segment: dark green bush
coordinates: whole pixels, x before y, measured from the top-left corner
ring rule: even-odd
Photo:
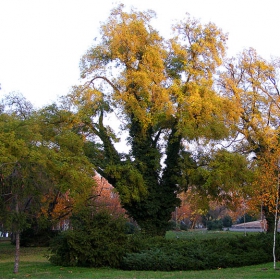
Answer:
[[[207,229],[210,230],[222,230],[223,228],[223,224],[221,220],[210,220],[212,221],[208,221],[207,224]]]
[[[167,231],[168,230],[175,230],[176,228],[176,222],[174,220],[170,220],[168,223]]]
[[[125,270],[163,270],[167,271],[176,270],[197,270],[244,266],[263,263],[272,261],[272,249],[273,239],[271,235],[265,234],[257,234],[255,235],[234,237],[230,238],[213,239],[205,240],[177,240],[155,239],[146,240],[145,247],[137,252],[129,253],[124,257],[121,268]],[[280,243],[278,240],[277,249],[277,258],[280,258]]]
[[[134,232],[138,229],[137,228],[134,224],[130,222],[126,222],[126,229],[125,231],[127,234],[131,234],[136,233]]]
[[[249,222],[256,221],[256,217],[254,217],[246,213],[246,214],[241,217],[237,220],[237,224],[241,223],[245,223]]]
[[[180,224],[180,229],[183,230],[187,231],[188,229],[188,225],[183,221],[181,221]]]
[[[230,216],[226,216],[221,219],[223,226],[224,227],[228,228],[232,226],[232,218]]]
[[[128,235],[125,233],[126,229],[126,219],[119,217],[119,218],[111,216],[109,213],[103,212],[94,214],[92,218],[90,213],[85,212],[73,217],[72,221],[73,225],[73,230],[68,230],[62,233],[52,241],[50,248],[50,260],[53,264],[65,266],[75,266],[98,267],[108,266],[113,267],[118,267],[120,262],[128,249]]]

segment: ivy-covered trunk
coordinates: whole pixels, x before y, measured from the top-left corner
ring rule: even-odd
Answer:
[[[148,194],[141,199],[136,199],[124,204],[124,207],[127,211],[138,223],[143,233],[154,236],[164,236],[168,228],[172,213],[175,209],[175,207],[180,205],[180,201],[177,197],[178,176],[180,169],[178,165],[180,149],[181,147],[180,143],[181,139],[175,136],[175,129],[170,134],[170,140],[167,148],[167,157],[165,161],[166,168],[162,169],[160,148],[159,146],[161,130],[154,131],[152,126],[145,130],[138,121],[133,121],[131,126],[130,133],[132,148],[132,156],[134,159],[133,164],[142,175],[144,179]]]
[[[170,220],[172,211],[174,211],[174,206],[171,211],[168,206],[171,195],[172,197],[172,192],[168,193],[166,187],[162,184],[160,176],[161,176],[161,156],[158,142],[160,135],[160,131],[154,131],[152,127],[145,129],[137,120],[132,122],[130,130],[130,137],[131,137],[133,164],[140,174],[142,174],[147,190],[147,194],[143,197],[124,204],[124,207],[131,216],[136,220],[140,227],[142,232],[149,235],[158,235],[163,236],[168,228],[168,221]]]

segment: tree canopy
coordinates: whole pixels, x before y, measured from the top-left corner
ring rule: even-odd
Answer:
[[[0,218],[6,229],[12,232],[16,237],[16,259],[14,272],[18,272],[20,233],[31,225],[33,221],[42,217],[52,222],[52,213],[56,205],[59,194],[69,192],[69,196],[74,200],[76,206],[88,199],[94,184],[93,176],[94,170],[92,165],[84,154],[83,149],[83,141],[75,132],[71,131],[69,124],[60,122],[64,112],[55,110],[55,105],[38,112],[33,110],[31,104],[18,94],[11,94],[4,101],[3,110],[0,115],[0,184],[1,188],[0,197],[1,214]],[[50,193],[56,193],[55,199],[46,199]],[[68,204],[68,212],[73,211],[73,204]]]
[[[73,88],[73,92],[69,94],[64,103],[71,107],[79,120],[78,131],[86,137],[86,150],[98,173],[105,177],[118,191],[123,205],[129,215],[133,217],[144,231],[151,234],[164,234],[172,211],[181,203],[176,194],[187,187],[187,172],[182,171],[195,163],[185,145],[197,140],[224,139],[229,132],[224,123],[224,112],[225,100],[217,94],[213,85],[217,68],[221,65],[225,51],[226,35],[212,23],[203,25],[190,17],[174,26],[174,38],[166,42],[151,25],[151,20],[155,15],[153,11],[141,12],[133,10],[129,13],[125,12],[124,6],[121,5],[112,10],[110,17],[101,27],[99,40],[86,52],[81,61],[81,70],[82,84]],[[128,153],[120,153],[116,148],[118,137],[114,123],[107,120],[114,113],[121,125],[121,132],[126,133]]]
[[[271,156],[278,160],[277,150],[279,150],[279,117],[280,113],[279,100],[279,59],[274,58],[268,61],[259,56],[253,48],[244,51],[235,58],[228,59],[224,64],[226,69],[220,76],[220,87],[222,95],[227,97],[230,103],[230,108],[235,112],[236,122],[227,122],[231,131],[232,148],[235,152],[251,155],[251,158],[259,168],[263,169],[263,164],[267,166],[267,162],[271,162],[271,167],[267,169],[265,173],[272,168],[276,169],[270,176],[274,177],[277,172],[278,168],[272,161]],[[262,202],[259,198],[259,207],[263,202],[263,209],[268,225],[269,232],[274,230],[274,215],[271,211],[271,200],[268,204],[265,198]],[[256,172],[255,196],[253,200],[256,202],[256,197],[260,190],[264,191],[259,175],[259,171]],[[271,196],[270,190],[275,188],[275,180],[270,180],[270,188],[266,188],[267,195]]]
[[[81,82],[73,87],[69,94],[61,98],[60,103],[47,106],[39,110],[33,110],[32,105],[15,95],[8,96],[5,105],[1,107],[0,124],[2,131],[0,135],[0,148],[2,184],[1,204],[6,203],[11,186],[22,191],[27,191],[27,195],[19,193],[25,204],[33,193],[44,196],[38,202],[42,213],[50,218],[66,216],[73,210],[74,204],[84,203],[94,192],[89,191],[94,181],[92,177],[97,173],[104,178],[114,187],[127,214],[136,220],[143,232],[153,235],[163,235],[168,227],[171,214],[180,204],[179,193],[189,188],[189,197],[202,198],[198,206],[202,212],[208,207],[210,200],[231,204],[248,199],[256,206],[261,199],[267,220],[272,214],[273,199],[268,200],[276,182],[261,175],[265,169],[269,178],[274,178],[278,168],[273,162],[272,170],[264,166],[278,156],[279,144],[279,90],[278,86],[279,60],[275,59],[268,61],[259,56],[253,48],[245,50],[234,58],[226,58],[226,47],[227,35],[213,23],[203,24],[188,15],[172,27],[173,37],[166,41],[151,24],[156,14],[152,11],[141,12],[132,9],[128,12],[122,4],[112,10],[110,16],[100,27],[100,36],[82,57],[80,64]],[[18,178],[19,186],[11,178]],[[119,151],[120,142],[125,150]]]

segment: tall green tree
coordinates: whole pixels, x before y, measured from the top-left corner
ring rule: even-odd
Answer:
[[[88,50],[81,60],[81,76],[83,83],[75,87],[64,103],[81,119],[76,130],[87,138],[87,154],[96,167],[97,171],[115,187],[128,214],[136,220],[144,232],[155,235],[161,235],[165,233],[172,211],[181,203],[176,194],[187,186],[187,172],[183,172],[192,161],[190,153],[186,152],[186,143],[196,140],[220,139],[228,135],[223,120],[223,112],[224,100],[216,94],[213,85],[216,68],[221,65],[225,50],[226,35],[212,23],[203,25],[190,17],[174,26],[174,38],[166,42],[151,25],[151,21],[155,15],[154,11],[140,12],[133,10],[129,13],[121,5],[112,10],[109,20],[102,25],[100,31],[101,36],[97,43]],[[116,147],[118,140],[115,122],[120,122],[121,130],[127,137],[127,146],[129,150],[128,154],[119,153]],[[114,113],[117,118],[111,118]]]
[[[254,167],[252,167],[249,160],[244,155],[226,150],[227,149],[218,149],[213,151],[198,164],[194,169],[190,171],[191,176],[192,192],[197,193],[206,199],[204,205],[204,209],[209,209],[209,202],[215,202],[224,205],[229,208],[234,209],[237,200],[245,202],[248,196],[252,195],[252,184],[254,180]]]
[[[68,128],[67,129],[54,122],[47,122],[51,118],[47,118],[41,111],[40,114],[32,109],[32,105],[28,102],[20,95],[11,94],[5,99],[4,108],[0,115],[0,191],[1,221],[10,232],[15,236],[16,244],[14,272],[17,273],[19,269],[20,233],[29,226],[29,221],[41,214],[42,203],[42,199],[51,190],[55,189],[60,192],[70,191],[70,196],[77,201],[88,198],[94,183],[92,176],[94,174],[92,166],[84,155],[83,150],[83,140],[75,133]]]

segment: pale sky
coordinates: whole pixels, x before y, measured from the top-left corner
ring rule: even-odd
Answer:
[[[150,9],[154,10],[157,14],[157,19],[153,21],[153,25],[166,39],[171,33],[171,24],[178,20],[184,19],[186,12],[203,23],[213,22],[229,36],[228,45],[228,56],[234,56],[245,48],[254,47],[261,56],[268,59],[272,56],[280,57],[280,0],[274,0],[141,0],[125,0],[121,1],[103,0],[99,1],[95,0],[0,0],[0,82],[2,86],[0,97],[12,91],[20,92],[38,108],[56,101],[59,96],[67,94],[72,86],[79,82],[79,62],[81,57],[93,43],[94,38],[99,36],[100,22],[106,21],[112,8],[122,1],[128,8],[132,5],[140,11]]]

